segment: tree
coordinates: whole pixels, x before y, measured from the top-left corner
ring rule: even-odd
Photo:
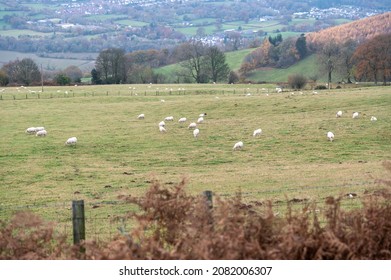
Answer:
[[[332,74],[336,69],[339,64],[340,54],[340,47],[336,44],[332,42],[330,42],[323,46],[318,53],[318,60],[321,71],[325,71],[327,74],[328,78],[328,82],[329,88],[330,88],[332,80]]]
[[[81,82],[81,78],[83,77],[83,74],[79,67],[71,65],[64,69],[63,72],[66,76],[70,78],[70,82],[78,83]]]
[[[342,45],[340,53],[340,62],[337,70],[340,75],[345,79],[346,79],[347,83],[352,83],[351,79],[353,76],[352,71],[353,73],[353,68],[354,64],[352,58],[356,47],[356,43],[352,40],[349,40]]]
[[[1,70],[0,71],[0,84],[1,86],[5,86],[9,83],[9,79],[5,71]]]
[[[54,78],[54,79],[58,85],[63,85],[61,86],[68,85],[71,83],[71,78],[66,75],[65,73],[61,72],[62,73],[58,73]]]
[[[25,59],[12,61],[3,66],[3,71],[7,74],[10,83],[16,83],[25,85],[29,85],[35,82],[36,83],[40,82],[41,78],[41,74],[36,63],[32,59],[28,58],[23,58]]]
[[[99,73],[95,68],[91,70],[91,83],[94,84],[101,84],[102,82],[100,75],[100,71]]]
[[[184,76],[189,76],[194,79],[196,83],[203,83],[207,82],[206,78],[207,68],[205,65],[205,61],[204,56],[206,52],[206,48],[201,42],[197,41],[192,41],[192,42],[184,44],[184,48],[182,48],[182,62],[179,64],[188,72]]]
[[[219,80],[226,80],[228,75],[230,71],[228,64],[226,62],[226,58],[224,52],[223,52],[216,47],[212,46],[206,50],[205,60],[209,69],[210,76],[212,81],[216,82]]]
[[[374,81],[376,84],[380,78],[380,76],[383,81],[384,86],[391,77],[391,34],[386,34],[374,37],[374,38],[359,45],[355,51],[352,58],[355,66],[355,74],[356,78],[360,80],[364,79]]]
[[[116,48],[111,48],[100,52],[96,60],[95,65],[96,70],[102,74],[101,78],[103,83],[114,84],[118,84],[126,81],[126,63],[125,54],[124,50]]]
[[[299,38],[296,40],[296,44],[295,45],[300,57],[300,59],[302,59],[307,55],[307,51],[306,38],[304,34],[301,34]]]

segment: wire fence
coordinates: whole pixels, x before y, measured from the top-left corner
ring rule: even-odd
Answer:
[[[124,97],[137,96],[166,96],[195,95],[237,95],[268,94],[272,90],[267,88],[237,89],[201,89],[187,90],[179,88],[180,89],[153,90],[155,89],[136,90],[134,89],[127,90],[107,91],[80,90],[50,91],[41,91],[13,92],[4,92],[0,94],[0,100],[15,100],[38,99],[69,98],[82,97],[89,97],[120,96]]]
[[[85,201],[84,214],[86,239],[95,241],[112,240],[116,235],[130,232],[136,225],[135,221],[123,218],[130,212],[139,211],[137,207],[121,200],[93,202]],[[302,197],[289,197],[279,200],[259,200],[258,197],[270,197],[271,191],[263,191],[232,193],[225,193],[213,194],[214,198],[219,197],[224,200],[240,195],[241,199],[242,207],[256,211],[267,211],[270,204],[275,215],[284,216],[289,205],[294,210],[301,211],[309,206],[310,209],[320,214],[325,210],[325,198],[319,198],[315,200]],[[71,241],[73,234],[72,201],[60,201],[62,202],[40,203],[35,203],[23,205],[8,204],[4,203],[0,204],[0,219],[6,220],[11,218],[14,213],[26,211],[35,213],[40,216],[46,221],[53,223],[57,232],[66,235]],[[341,194],[342,198],[341,205],[344,210],[352,210],[362,207],[361,199],[365,193],[353,193]],[[297,193],[299,189],[285,189],[286,194]],[[313,186],[305,188],[320,189],[326,187]],[[362,184],[370,184],[370,182],[363,182]],[[274,190],[273,192],[281,192],[281,190]],[[217,206],[212,201],[213,207]],[[348,187],[344,185],[340,187]]]

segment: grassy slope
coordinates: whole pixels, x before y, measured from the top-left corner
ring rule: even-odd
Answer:
[[[256,85],[178,85],[186,90],[186,95],[170,95],[162,89],[167,85],[135,85],[131,97],[128,85],[119,86],[47,88],[45,94],[68,91],[77,94],[75,98],[12,100],[12,93],[24,97],[25,93],[17,93],[16,89],[8,88],[3,92],[0,102],[0,117],[2,121],[0,128],[0,182],[1,218],[5,218],[16,205],[58,203],[69,204],[72,199],[84,199],[94,215],[118,214],[124,209],[108,205],[92,210],[90,204],[116,200],[118,194],[142,195],[154,177],[166,185],[178,182],[184,175],[189,181],[188,189],[192,193],[199,193],[207,189],[221,195],[232,195],[241,188],[247,200],[284,200],[286,196],[290,198],[305,198],[320,202],[327,196],[353,192],[363,197],[365,189],[374,190],[373,178],[385,177],[381,162],[391,158],[390,144],[391,117],[390,113],[391,99],[388,88],[342,89],[313,95],[308,92],[303,95],[271,94],[273,85],[264,90]],[[200,125],[200,136],[196,141],[186,126],[177,124],[178,118],[184,116],[193,122],[201,112],[208,112],[205,123]],[[55,210],[49,208],[37,208],[41,215],[57,221],[70,214],[68,208]],[[47,128],[48,136],[44,139],[24,134],[26,127],[41,125]],[[157,122],[172,114],[176,121],[167,124],[167,134],[158,133]],[[77,147],[66,147],[63,142],[70,136],[77,136],[79,140]],[[242,151],[232,152],[233,143],[243,140],[245,146]],[[336,139],[333,143],[326,141],[326,133],[330,130],[335,133]],[[251,136],[255,128],[263,128],[263,135],[256,139]],[[361,111],[361,118],[354,120],[350,116],[353,111]],[[344,110],[344,116],[339,119],[334,118],[336,110]],[[135,119],[139,113],[145,113],[146,119],[142,121]],[[371,115],[377,115],[378,121],[374,123],[369,120]],[[102,95],[84,97],[84,92]],[[154,96],[158,86],[162,96]],[[252,97],[246,97],[245,92],[252,92]],[[212,93],[216,94],[190,94],[202,92]]]

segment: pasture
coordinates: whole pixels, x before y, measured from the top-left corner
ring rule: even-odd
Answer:
[[[87,224],[87,236],[105,230],[116,232],[116,226],[108,225],[106,220],[130,210],[129,205],[117,204],[119,195],[142,196],[154,179],[169,187],[186,177],[188,193],[196,194],[208,189],[224,198],[241,190],[244,200],[250,202],[271,200],[276,206],[288,200],[318,203],[320,208],[326,197],[354,193],[355,197],[344,201],[344,207],[361,207],[360,197],[381,187],[375,183],[375,178],[385,178],[387,174],[381,163],[391,158],[391,94],[389,87],[348,88],[328,91],[294,93],[287,91],[277,94],[273,85],[139,85],[52,87],[45,88],[43,93],[37,93],[41,88],[5,88],[0,101],[0,148],[0,219],[8,219],[14,211],[30,209],[47,219],[64,225],[62,229],[69,227],[71,200],[82,199],[87,203],[88,217],[104,217],[105,223],[96,222],[92,227]],[[200,133],[196,140],[187,126],[206,111],[205,122],[198,125]],[[25,130],[32,126],[44,126],[49,134],[45,138],[26,134]],[[158,123],[168,116],[174,116],[174,122],[166,122],[166,133],[159,133]],[[77,146],[66,146],[64,141],[73,136],[78,138]],[[243,150],[233,151],[233,144],[243,140]],[[329,142],[326,136],[327,131],[334,131],[335,141]],[[262,135],[254,138],[251,133],[258,128],[262,128]],[[360,112],[359,119],[351,119],[354,111]],[[180,117],[188,118],[185,124],[177,123]],[[341,118],[334,117],[338,110],[344,111]],[[139,121],[136,116],[145,113],[145,119]],[[372,115],[378,117],[376,122],[369,121]]]

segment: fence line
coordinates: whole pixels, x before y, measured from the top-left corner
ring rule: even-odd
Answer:
[[[38,99],[68,98],[93,97],[122,96],[120,97],[143,96],[167,96],[176,95],[176,96],[193,94],[198,95],[236,95],[243,94],[245,95],[249,93],[256,94],[269,93],[270,89],[259,89],[253,88],[251,89],[234,89],[230,90],[224,89],[208,89],[202,90],[198,89],[192,90],[141,90],[118,91],[110,92],[111,91],[101,92],[97,93],[93,91],[82,91],[78,92],[71,90],[68,92],[33,92],[4,93],[0,94],[0,100],[15,100]]]

